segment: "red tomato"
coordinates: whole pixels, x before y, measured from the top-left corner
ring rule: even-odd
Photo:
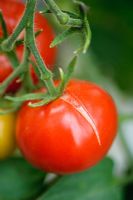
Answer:
[[[17,142],[23,154],[29,162],[30,162],[35,166],[45,171],[61,174],[73,173],[81,171],[91,167],[101,160],[105,155],[109,149],[116,135],[117,129],[117,113],[115,105],[110,95],[98,86],[92,83],[76,80],[78,81],[71,81],[61,97],[45,106],[34,108],[29,107],[27,102],[23,105],[19,113],[17,121]]]
[[[45,30],[38,36],[37,36],[36,40],[39,51],[42,57],[46,64],[47,64],[48,68],[52,69],[53,65],[54,65],[55,59],[56,49],[54,48],[50,48],[49,46],[51,42],[54,38],[54,34],[53,31],[45,18],[38,13],[36,13],[35,20],[35,31],[40,30],[40,29]],[[11,34],[19,21],[24,11],[25,6],[24,5],[22,2],[15,0],[6,0],[2,1],[0,0],[0,10],[2,10],[7,26],[8,30],[8,33]],[[0,54],[0,82],[3,82],[9,75],[13,70],[13,69],[9,61],[4,55]],[[18,80],[15,80],[11,85],[9,89],[7,90],[12,91],[14,91],[19,87],[20,83],[18,83]],[[23,46],[19,46],[17,49],[17,54],[20,60],[21,58],[22,60],[23,50]],[[2,37],[2,31],[0,26],[0,37]],[[34,79],[34,80],[36,83],[36,79],[33,73],[34,72],[32,72]],[[21,37],[23,37],[23,34],[21,34]]]

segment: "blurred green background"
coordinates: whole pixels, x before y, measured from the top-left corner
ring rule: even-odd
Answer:
[[[110,79],[113,79],[120,89],[126,93],[126,94],[133,95],[133,0],[116,0],[118,1],[113,0],[82,0],[90,7],[89,16],[92,33],[92,38],[91,47],[88,52],[90,56],[90,50],[93,55],[97,61],[97,65],[100,70],[102,74]],[[63,1],[59,0],[57,1],[63,8],[67,8],[72,9],[72,1]]]
[[[92,42],[91,46],[92,50],[99,61],[99,65],[104,75],[106,75],[110,78],[114,79],[115,81],[121,89],[130,94],[133,95],[133,38],[133,1],[131,0],[88,0],[90,1],[84,0],[90,7],[90,17],[92,32],[93,33]]]

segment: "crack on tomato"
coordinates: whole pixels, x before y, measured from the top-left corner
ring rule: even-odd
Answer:
[[[91,126],[95,134],[99,145],[101,146],[101,141],[99,132],[93,119],[88,111],[81,101],[80,102],[79,98],[74,95],[67,92],[68,93],[64,93],[64,95],[60,98],[69,104],[78,111]]]

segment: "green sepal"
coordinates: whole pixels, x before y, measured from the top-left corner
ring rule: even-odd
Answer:
[[[77,4],[79,9],[80,15],[83,19],[84,15],[87,15],[89,8],[84,2],[76,0],[74,0],[74,3]]]
[[[70,79],[72,74],[74,71],[77,61],[77,55],[75,56],[74,57],[69,64],[67,68],[67,72],[65,73],[63,77],[60,85],[59,86],[59,92],[62,94],[64,90],[66,87],[66,86]]]
[[[47,97],[46,97],[42,100],[36,103],[29,102],[28,106],[29,104],[29,106],[34,108],[37,107],[43,106],[51,102],[56,99],[56,97],[52,97],[48,95]]]
[[[52,48],[60,44],[61,43],[74,33],[80,31],[76,28],[72,27],[66,30],[62,33],[57,36],[52,42],[50,45],[50,48]]]
[[[84,25],[83,32],[85,36],[84,37],[84,41],[85,39],[83,49],[83,53],[86,53],[90,45],[91,41],[92,34],[91,31],[87,17],[86,15],[84,18]]]
[[[5,99],[15,102],[21,102],[31,100],[37,100],[45,98],[46,94],[42,93],[30,93],[22,96],[14,97],[9,96],[5,96]]]
[[[80,16],[82,19],[83,20],[82,33],[84,37],[84,43],[82,47],[75,52],[80,53],[80,51],[83,51],[81,52],[86,53],[90,45],[92,35],[88,19],[87,15],[88,13],[89,7],[84,4],[83,2],[79,1],[75,1],[77,0],[73,1],[79,6]]]
[[[70,17],[80,19],[79,15],[78,15],[75,13],[69,11],[63,10],[61,10],[62,12],[68,14]],[[46,9],[39,12],[41,14],[52,14],[51,10],[46,8]]]
[[[64,80],[65,76],[64,72],[62,68],[57,69],[59,70],[60,78],[61,82]]]
[[[4,39],[8,37],[8,33],[6,24],[2,13],[2,10],[0,10],[0,23],[2,28],[3,36]]]

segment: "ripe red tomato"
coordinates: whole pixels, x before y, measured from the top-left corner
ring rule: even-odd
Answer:
[[[52,68],[55,62],[56,49],[54,48],[50,48],[49,46],[54,37],[54,35],[53,31],[45,18],[38,13],[36,13],[35,20],[35,32],[41,29],[44,31],[38,36],[37,36],[36,40],[39,51],[43,59],[47,65],[49,69],[53,69]],[[11,34],[19,21],[24,11],[25,6],[24,5],[22,2],[15,0],[6,0],[2,1],[0,0],[0,10],[2,10],[3,15],[7,25],[9,35],[10,34]],[[2,54],[0,54],[0,83],[4,81],[9,75],[11,72],[12,74],[13,69],[8,59]],[[14,91],[19,87],[20,83],[17,82],[20,82],[16,79],[11,85],[8,89],[8,91]],[[21,59],[22,59],[23,50],[23,46],[22,45],[18,47],[17,48],[17,54],[20,60]],[[2,37],[2,30],[0,26],[0,37]],[[34,78],[35,83],[36,81],[36,79],[32,70],[32,75]],[[23,37],[22,34],[21,37]]]
[[[64,174],[78,172],[88,168],[94,165],[104,157],[111,145],[116,135],[117,129],[117,113],[115,105],[110,95],[98,86],[90,82],[74,80],[70,82],[64,93],[61,97],[45,106],[34,108],[29,107],[27,102],[23,105],[19,113],[17,121],[17,142],[23,154],[27,159],[30,162],[35,166],[45,171],[52,172],[60,174]]]

